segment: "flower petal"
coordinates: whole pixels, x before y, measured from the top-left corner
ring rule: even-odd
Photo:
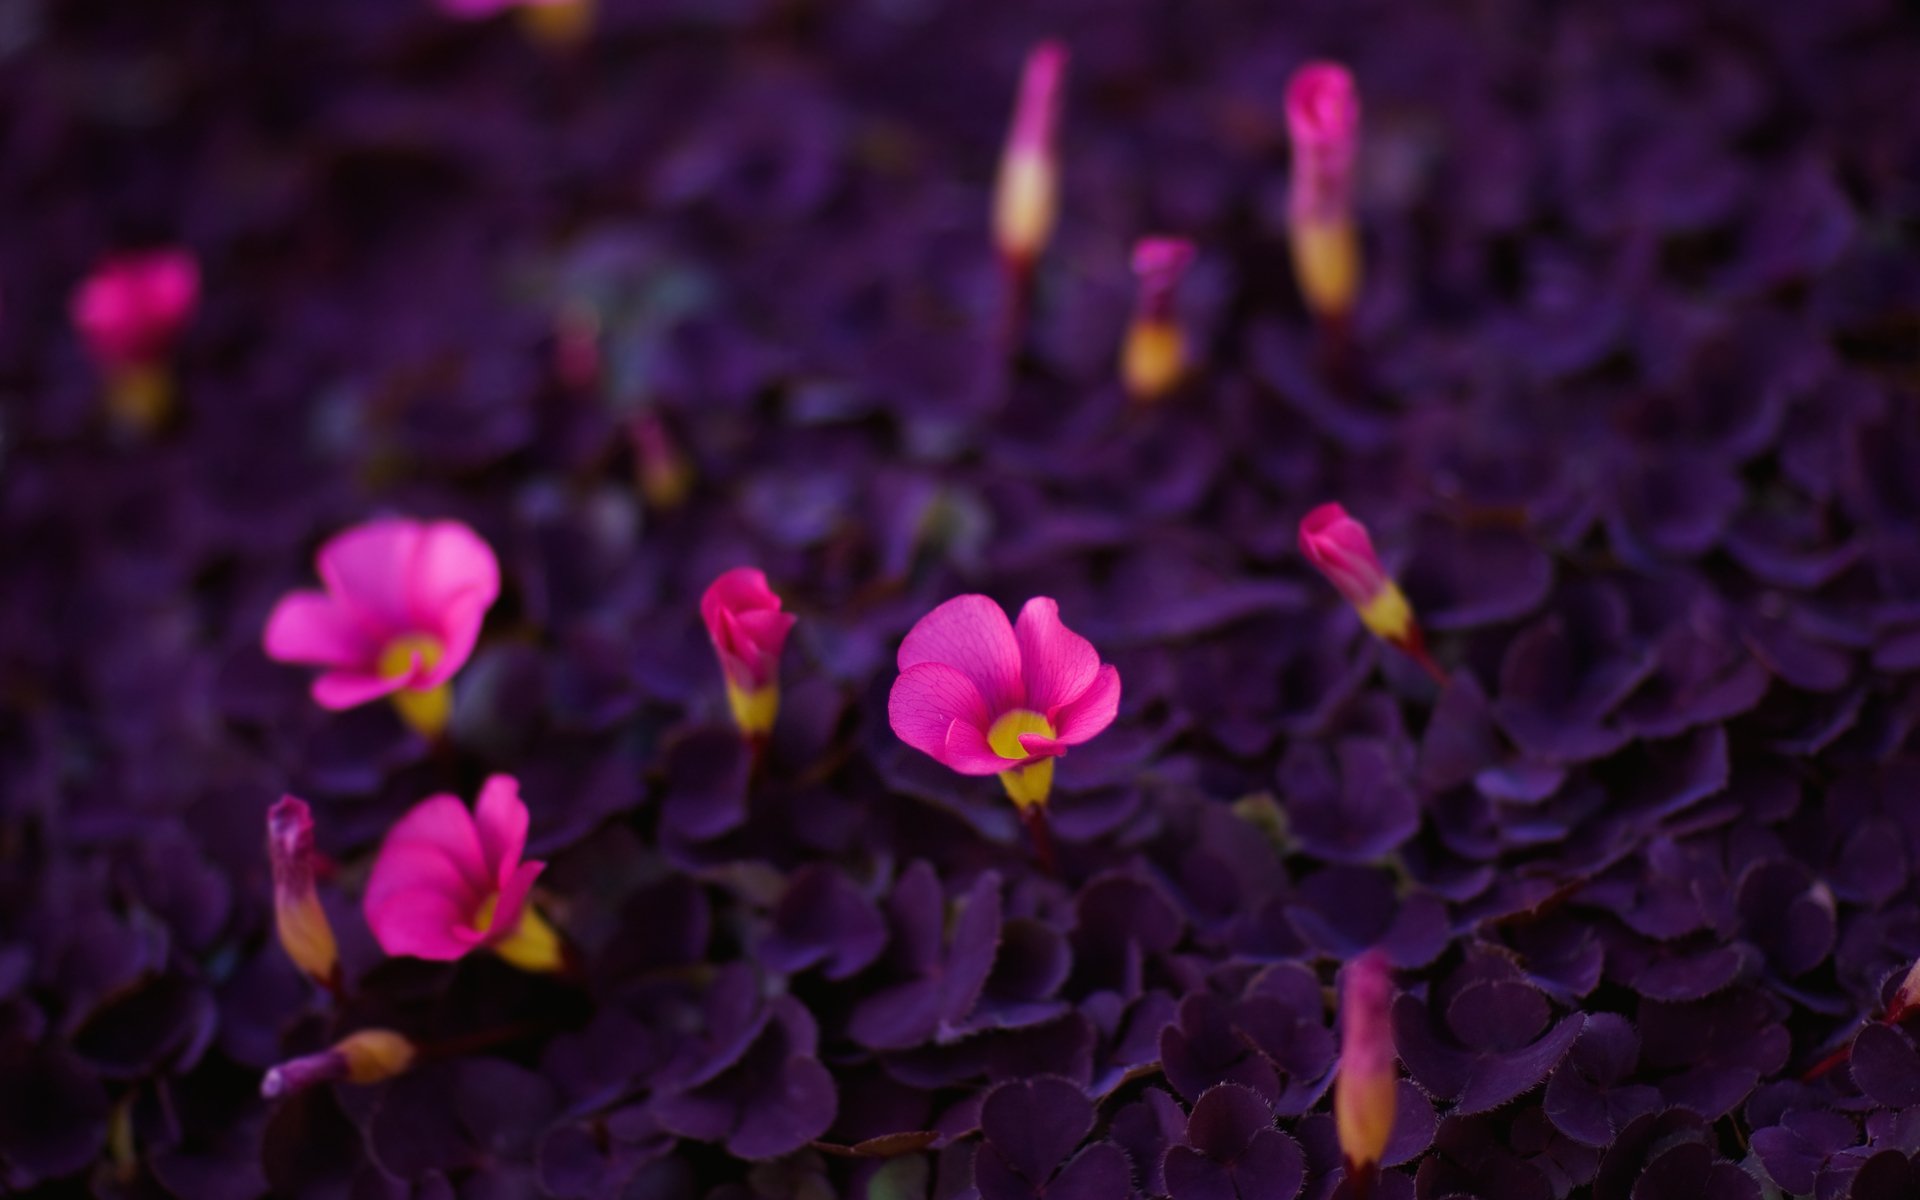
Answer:
[[[1015,627],[1027,706],[1053,719],[1060,708],[1076,700],[1092,685],[1101,665],[1097,651],[1087,639],[1066,628],[1060,620],[1057,602],[1049,597],[1036,597],[1025,603]]]
[[[401,818],[389,832],[374,868],[375,877],[379,876],[381,861],[405,848],[430,847],[439,851],[453,866],[471,891],[483,897],[494,890],[497,881],[490,872],[479,832],[472,815],[458,798],[449,794],[439,794],[422,801]]]
[[[368,522],[341,532],[323,544],[316,557],[316,569],[333,598],[362,623],[371,639],[383,642],[415,628],[411,615],[410,596],[413,558],[421,537],[421,525],[404,519],[388,518]]]
[[[898,666],[903,672],[922,663],[939,663],[954,668],[972,680],[992,715],[1023,706],[1025,689],[1021,674],[1020,648],[1011,625],[1001,607],[985,595],[971,594],[951,598],[921,618],[904,639],[898,654]]]
[[[432,684],[443,682],[459,669],[471,653],[486,613],[500,594],[500,571],[494,552],[471,528],[457,521],[440,521],[420,526],[405,574],[405,606],[411,628],[432,632],[442,644],[443,654],[427,681]]]
[[[289,593],[276,604],[267,621],[263,637],[263,648],[268,657],[281,662],[340,667],[372,667],[377,651],[354,616],[320,591],[302,590]]]
[[[1069,746],[1084,743],[1105,729],[1117,715],[1121,692],[1120,678],[1116,667],[1104,663],[1099,669],[1093,682],[1084,693],[1060,711],[1055,721],[1057,741]]]
[[[324,708],[337,711],[355,707],[397,692],[409,682],[406,676],[384,678],[374,673],[357,670],[328,671],[312,683],[311,693],[316,703]]]
[[[957,719],[950,725],[945,737],[941,753],[934,756],[956,772],[967,775],[989,775],[1020,766],[1029,760],[1004,758],[992,749],[982,729]]]
[[[939,662],[922,662],[904,670],[894,684],[889,697],[889,719],[894,732],[909,745],[945,763],[949,728],[957,722],[977,731],[982,745],[986,744],[984,730],[992,719],[986,703],[974,681],[955,667]]]
[[[484,935],[484,940],[490,944],[505,939],[517,930],[533,884],[545,869],[545,862],[534,861],[520,864],[503,878],[490,924]]]
[[[529,823],[529,812],[521,798],[517,778],[497,773],[484,781],[475,806],[474,823],[488,879],[493,885],[504,889],[507,878],[519,868],[524,852]]]

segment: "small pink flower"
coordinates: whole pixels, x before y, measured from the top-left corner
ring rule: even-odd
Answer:
[[[1293,155],[1289,209],[1295,221],[1321,222],[1345,218],[1352,210],[1352,178],[1358,150],[1360,107],[1353,78],[1345,67],[1331,62],[1312,62],[1300,68],[1291,78],[1286,89],[1285,108]]]
[[[71,300],[71,319],[91,355],[106,371],[118,371],[155,366],[166,360],[181,329],[192,315],[198,301],[200,274],[194,255],[183,249],[172,248],[114,256],[103,261],[76,289]]]
[[[498,563],[488,545],[464,523],[383,518],[348,529],[323,544],[315,559],[325,591],[295,591],[282,598],[269,617],[264,634],[265,653],[277,661],[326,667],[311,687],[315,702],[328,709],[344,709],[403,691],[430,693],[444,685],[468,659],[500,585]]]
[[[734,716],[742,731],[753,738],[770,733],[777,712],[779,663],[784,643],[797,618],[781,610],[781,599],[770,589],[763,571],[742,566],[723,573],[706,590],[699,605],[702,618],[721,664]]]
[[[1068,57],[1066,46],[1053,40],[1036,45],[1025,60],[1015,110],[999,166],[993,213],[995,242],[1003,257],[1016,268],[1025,269],[1038,257],[1051,235],[1057,211],[1058,159],[1056,144]]]
[[[415,806],[389,831],[372,870],[363,901],[364,913],[377,941],[389,955],[446,961],[460,958],[477,947],[496,947],[521,934],[523,918],[534,915],[527,903],[530,889],[546,864],[522,861],[529,821],[515,778],[494,774],[483,783],[474,813],[452,794],[435,795]]]
[[[276,928],[281,945],[295,965],[315,982],[330,987],[337,983],[338,960],[335,936],[316,892],[314,834],[311,810],[305,802],[291,795],[282,797],[268,812],[269,853],[274,885]]]
[[[1392,986],[1387,962],[1379,950],[1370,950],[1347,966],[1342,978],[1340,1008],[1341,1054],[1334,1086],[1334,1105],[1337,1134],[1350,1174],[1369,1173],[1379,1165],[1393,1127],[1397,1104],[1397,1079],[1390,1013]]]
[[[1116,667],[1101,663],[1093,645],[1061,624],[1056,602],[1048,597],[1027,601],[1015,627],[993,600],[978,594],[955,597],[926,614],[908,633],[898,653],[899,675],[889,697],[891,727],[902,740],[961,774],[1000,774],[1012,799],[1022,807],[1044,804],[1051,781],[1052,760],[1103,731],[1117,714],[1121,687]]]

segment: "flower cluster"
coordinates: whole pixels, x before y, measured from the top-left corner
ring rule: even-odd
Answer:
[[[1585,0],[1518,8],[1154,5],[427,0],[247,6],[230,30],[151,4],[13,22],[1,36],[11,239],[0,292],[0,1193],[176,1197],[490,1195],[677,1200],[1355,1199],[1892,1200],[1920,1192],[1920,391],[1920,129],[1902,98],[1920,74],[1920,27],[1900,5]]]

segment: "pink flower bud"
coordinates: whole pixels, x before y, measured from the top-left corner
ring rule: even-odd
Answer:
[[[314,873],[314,838],[311,811],[305,802],[290,795],[282,797],[269,811],[267,821],[270,858],[274,883],[276,927],[281,945],[295,965],[315,982],[330,988],[337,983],[338,959],[335,937],[316,891]]]
[[[781,610],[781,599],[770,589],[763,571],[742,566],[723,573],[706,590],[700,604],[700,613],[721,665],[733,714],[742,732],[752,739],[769,734],[777,717],[779,660],[787,637],[797,619]]]
[[[106,258],[79,286],[72,297],[71,317],[90,354],[104,371],[113,372],[158,366],[167,358],[179,333],[197,306],[200,282],[199,268],[193,255],[184,249],[170,248]]]
[[[1013,118],[1000,163],[994,201],[993,222],[995,243],[1004,260],[1020,271],[1032,266],[1050,238],[1057,212],[1058,176],[1057,135],[1068,55],[1065,45],[1049,40],[1032,48],[1025,63]]]
[[[1352,76],[1339,64],[1320,62],[1304,66],[1290,79],[1286,96],[1286,114],[1292,149],[1289,207],[1290,240],[1297,281],[1309,309],[1326,320],[1340,321],[1350,309],[1358,292],[1361,272],[1359,244],[1353,220],[1353,178],[1358,149],[1360,110]]]
[[[1131,265],[1139,281],[1138,301],[1122,352],[1121,375],[1129,395],[1141,402],[1156,400],[1173,390],[1188,368],[1186,339],[1174,313],[1174,290],[1196,255],[1192,242],[1179,238],[1144,238],[1135,245]]]
[[[1349,515],[1339,503],[1328,503],[1311,510],[1300,522],[1299,541],[1305,555],[1355,609],[1371,633],[1403,650],[1443,685],[1448,681],[1445,673],[1431,657],[1410,603],[1382,566],[1364,526]]]
[[[1286,89],[1285,110],[1293,157],[1289,208],[1295,220],[1328,221],[1347,217],[1352,209],[1352,182],[1358,147],[1360,108],[1354,81],[1345,67],[1331,62],[1312,62],[1300,68],[1291,78]]]
[[[412,1042],[396,1032],[384,1029],[368,1029],[352,1034],[325,1051],[291,1060],[271,1068],[263,1078],[261,1092],[265,1099],[280,1099],[325,1082],[344,1081],[360,1084],[374,1083],[405,1073],[418,1054]]]
[[[1378,950],[1371,950],[1349,964],[1342,975],[1340,1006],[1341,1054],[1334,1086],[1334,1105],[1337,1133],[1350,1175],[1369,1174],[1377,1168],[1393,1128],[1397,1101],[1397,1077],[1390,1016],[1392,988],[1387,961]]]

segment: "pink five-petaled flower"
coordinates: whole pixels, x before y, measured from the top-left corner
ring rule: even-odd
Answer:
[[[772,731],[779,707],[778,671],[783,645],[797,618],[781,610],[781,599],[771,590],[763,571],[741,566],[722,573],[706,590],[700,602],[700,614],[721,664],[732,714],[742,733],[750,739],[763,739]]]
[[[1348,965],[1342,977],[1340,1004],[1341,1054],[1334,1086],[1334,1107],[1338,1140],[1357,1194],[1364,1195],[1386,1149],[1395,1119],[1397,1080],[1390,1016],[1392,989],[1387,962],[1379,950],[1370,950]]]
[[[264,634],[265,653],[277,661],[325,667],[311,687],[314,701],[336,711],[391,695],[403,718],[426,737],[439,735],[452,709],[447,683],[471,655],[486,613],[498,596],[500,582],[498,563],[489,546],[464,523],[383,518],[342,531],[319,548],[315,563],[325,591],[298,590],[282,597],[269,617]]]
[[[927,614],[909,631],[898,652],[899,675],[889,697],[891,727],[902,740],[961,774],[999,774],[1010,798],[1024,811],[1045,804],[1051,787],[1054,759],[1106,729],[1117,713],[1122,685],[1116,667],[1102,663],[1090,642],[1062,625],[1055,600],[1043,596],[1029,600],[1012,626],[1000,606],[985,595],[953,597]]]
[[[1014,114],[1000,160],[993,205],[993,237],[1003,261],[1016,276],[1025,276],[1046,246],[1053,229],[1057,212],[1059,173],[1056,142],[1068,55],[1065,45],[1048,40],[1033,47],[1024,63]]]
[[[531,887],[546,864],[522,859],[530,819],[515,778],[494,774],[483,783],[474,812],[451,794],[434,795],[412,808],[387,834],[372,870],[363,900],[365,919],[385,953],[441,961],[456,960],[477,947],[487,947],[523,970],[557,971],[563,963],[559,937],[528,903]]]
[[[280,943],[292,962],[315,982],[330,988],[338,987],[338,957],[335,937],[315,888],[314,827],[310,807],[300,799],[287,794],[268,811],[267,823],[270,861],[274,886],[276,929]]]
[[[1292,151],[1288,220],[1297,280],[1309,308],[1321,317],[1340,318],[1350,309],[1360,280],[1360,258],[1353,217],[1353,175],[1358,152],[1360,107],[1352,76],[1343,65],[1328,62],[1312,62],[1300,68],[1289,81],[1284,104]]]
[[[185,249],[167,248],[109,257],[75,288],[69,309],[72,321],[89,354],[107,379],[109,404],[116,417],[137,428],[150,429],[163,422],[171,406],[172,391],[167,362],[179,334],[196,309],[201,278],[196,258]]]
[[[1427,650],[1423,634],[1406,597],[1386,572],[1375,552],[1366,528],[1337,503],[1326,503],[1308,512],[1301,522],[1298,536],[1304,554],[1356,610],[1369,631],[1401,649],[1444,685],[1446,677]]]
[[[1187,370],[1186,340],[1174,310],[1174,290],[1196,256],[1192,241],[1168,237],[1148,237],[1136,243],[1130,263],[1139,283],[1138,300],[1122,351],[1121,376],[1129,395],[1138,402],[1151,402],[1164,396],[1177,385]]]

